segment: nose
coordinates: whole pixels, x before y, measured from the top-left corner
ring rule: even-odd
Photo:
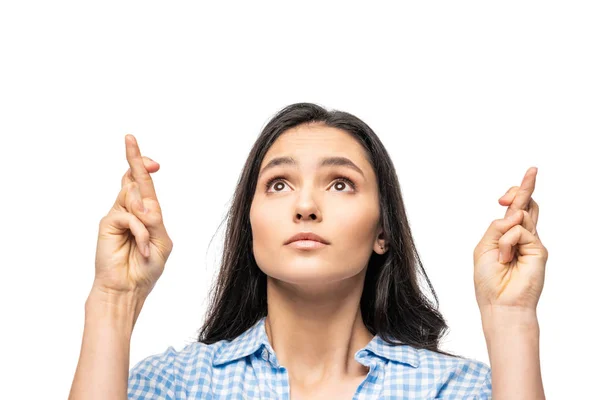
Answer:
[[[310,213],[308,216],[308,218],[303,217],[303,215],[299,213],[296,216],[297,219],[300,220],[308,219],[315,220],[317,219],[317,215],[314,213]]]
[[[321,214],[314,199],[311,194],[307,194],[300,197],[296,203],[296,220],[302,221],[303,220],[321,220]]]

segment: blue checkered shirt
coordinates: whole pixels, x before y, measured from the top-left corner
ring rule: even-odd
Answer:
[[[263,317],[255,325],[232,341],[223,340],[209,345],[198,342],[187,344],[179,353],[171,345],[163,353],[150,356],[137,363],[129,372],[128,399],[289,399],[290,388],[287,369],[280,365],[267,337]],[[483,362],[446,356],[432,351],[414,348],[408,345],[389,345],[377,335],[365,347],[355,353],[355,360],[370,368],[368,375],[357,388],[352,400],[381,399],[491,399],[491,369]]]

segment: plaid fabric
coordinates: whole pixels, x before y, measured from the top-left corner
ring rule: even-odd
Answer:
[[[137,363],[129,372],[128,399],[289,399],[290,386],[286,368],[280,365],[268,339],[263,318],[252,327],[232,341],[223,340],[209,345],[198,342],[187,345],[179,352],[170,346],[162,353],[150,356]],[[368,375],[358,387],[352,400],[381,399],[467,399],[474,400],[491,399],[491,369],[484,363],[474,360],[451,357],[427,350],[417,349],[407,345],[391,345],[383,341],[379,336],[375,336],[367,346],[355,353],[355,360],[370,368]]]

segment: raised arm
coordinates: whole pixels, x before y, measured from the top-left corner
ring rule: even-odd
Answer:
[[[474,251],[474,283],[490,360],[492,375],[492,398],[496,400],[545,399],[541,374],[539,350],[539,328],[536,311],[537,305],[543,288],[548,251],[541,242],[536,229],[539,210],[538,205],[531,197],[535,187],[537,168],[533,167],[528,169],[520,187],[513,187],[499,199],[500,204],[509,206],[504,218],[493,221]]]
[[[130,340],[134,325],[145,300],[134,296],[108,292],[93,288],[85,304],[85,323],[80,356],[69,397],[70,400],[83,399],[127,399],[128,372],[130,355]]]
[[[127,399],[127,389],[131,334],[144,302],[162,273],[173,246],[163,224],[161,211],[150,174],[160,169],[156,162],[141,156],[136,140],[128,134],[125,138],[127,159],[130,167],[121,180],[122,188],[113,207],[100,223],[95,264],[95,279],[85,306],[85,324],[80,356],[69,396],[69,400],[92,399]]]

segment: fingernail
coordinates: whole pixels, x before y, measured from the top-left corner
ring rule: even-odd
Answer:
[[[502,253],[499,253],[499,261],[500,263],[504,263],[502,255]]]
[[[150,245],[146,244],[144,246],[144,252],[147,258],[148,257],[150,256],[150,251],[149,246]]]

